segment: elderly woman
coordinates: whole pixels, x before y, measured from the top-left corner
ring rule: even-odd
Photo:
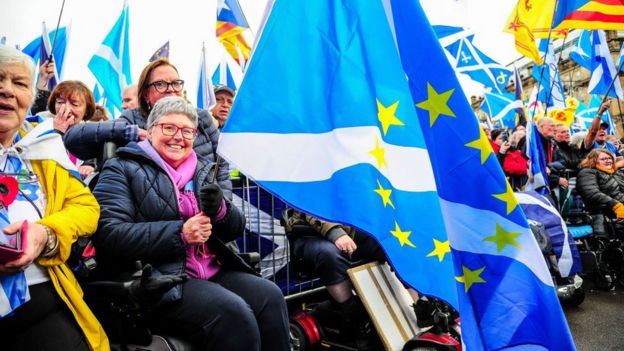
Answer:
[[[190,340],[203,350],[266,350],[277,351],[290,349],[285,302],[277,285],[260,277],[222,242],[235,239],[243,233],[244,223],[242,212],[225,198],[217,201],[217,210],[209,217],[200,210],[199,202],[200,190],[209,184],[216,165],[194,151],[192,146],[197,134],[198,119],[196,110],[178,96],[161,98],[152,108],[147,123],[148,139],[138,143],[132,142],[117,150],[117,157],[106,162],[94,192],[102,208],[98,232],[94,237],[100,268],[114,279],[134,270],[134,261],[152,265],[157,274],[175,275],[186,273],[191,279],[165,293],[152,308],[151,328]]]
[[[581,169],[578,174],[577,179],[576,188],[582,197],[585,204],[590,212],[598,213],[613,214],[618,219],[624,219],[624,194],[623,187],[617,179],[622,175],[615,169],[615,156],[610,152],[605,149],[593,149],[579,165]]]
[[[98,152],[102,143],[109,140],[120,146],[129,142],[143,140],[146,135],[146,121],[151,110],[157,101],[168,96],[183,96],[184,81],[180,79],[177,68],[166,59],[159,59],[145,66],[140,76],[138,86],[139,108],[127,110],[115,121],[96,124],[87,124],[77,125],[67,130],[64,140],[69,151],[81,159],[89,159],[98,157]],[[197,109],[198,119],[197,134],[193,146],[196,153],[206,158],[210,161],[215,162],[217,157],[216,153],[219,131],[206,110]],[[219,168],[217,180],[227,198],[231,198],[231,184],[227,165]]]
[[[41,123],[34,129],[25,122],[26,114],[33,101],[35,68],[31,58],[18,51],[6,46],[0,46],[0,185],[0,220],[4,244],[14,242],[19,229],[26,240],[18,257],[0,260],[0,281],[4,289],[0,289],[0,332],[7,337],[2,339],[2,348],[9,350],[96,350],[109,348],[108,341],[100,325],[82,299],[82,292],[71,270],[65,263],[70,253],[71,246],[78,236],[93,233],[96,228],[99,212],[98,204],[87,188],[75,177],[76,171],[67,156],[59,134],[53,132],[52,119]]]

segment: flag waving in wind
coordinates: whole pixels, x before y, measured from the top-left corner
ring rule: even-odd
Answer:
[[[588,93],[595,94],[605,95],[610,87],[608,95],[624,100],[624,94],[620,83],[620,79],[616,79],[612,87],[611,84],[618,73],[618,69],[615,65],[608,46],[604,30],[596,30],[592,32],[592,45],[593,49],[591,63],[591,74],[588,86]]]
[[[247,21],[237,0],[218,0],[217,9],[217,18],[216,35],[219,41],[230,55],[241,65],[248,61],[251,50],[250,46],[247,42],[242,33],[249,28]]]
[[[202,45],[202,50],[200,58],[200,63],[198,84],[197,99],[197,107],[201,109],[207,109],[216,103],[216,100],[213,89],[213,86],[208,76],[205,45]]]
[[[131,83],[130,65],[129,28],[129,10],[127,0],[124,4],[123,11],[113,27],[104,40],[98,50],[89,61],[88,66],[103,89],[107,99],[112,105],[120,111],[122,111],[122,103],[121,96],[123,88]],[[111,114],[116,114],[111,110]]]
[[[350,224],[372,234],[383,247],[398,275],[421,292],[435,295],[459,307],[465,344],[469,350],[493,350],[524,346],[545,349],[573,350],[574,346],[549,273],[537,244],[484,134],[417,0],[393,0],[388,7],[389,0],[357,0],[337,2],[281,0],[276,2],[258,44],[219,144],[219,153],[239,167],[242,172],[279,197],[298,208],[328,220]],[[275,99],[275,91],[282,92],[282,98]],[[384,14],[392,9],[390,22]],[[291,37],[306,45],[297,45]]]
[[[616,30],[624,30],[624,0],[559,0],[553,23],[553,28],[568,28],[591,29]]]

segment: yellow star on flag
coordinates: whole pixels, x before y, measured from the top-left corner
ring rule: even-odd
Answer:
[[[377,98],[378,119],[382,125],[384,136],[386,135],[390,125],[404,126],[404,123],[395,116],[396,110],[400,101],[397,101],[388,107],[385,107]]]
[[[467,293],[473,284],[480,283],[485,283],[486,281],[479,276],[485,270],[485,266],[476,270],[471,270],[465,266],[462,266],[463,276],[454,278],[459,282],[464,283],[465,287],[465,292]]]
[[[371,154],[377,161],[378,165],[378,169],[382,170],[381,169],[383,165],[384,167],[384,164],[387,168],[388,166],[385,159],[385,149],[380,147],[379,145],[379,141],[376,137],[375,144],[375,149],[372,150],[367,153]]]
[[[390,231],[393,236],[394,236],[398,239],[401,246],[402,247],[406,244],[411,247],[413,248],[417,247],[409,240],[409,236],[411,235],[411,231],[402,231],[399,226],[397,222],[395,220],[395,230]]]
[[[395,207],[390,198],[392,191],[391,189],[384,189],[380,183],[378,179],[377,182],[379,188],[374,190],[374,192],[375,192],[381,196],[383,202],[384,208],[389,204],[394,210],[396,208]]]
[[[428,95],[427,100],[421,102],[415,105],[424,110],[429,111],[430,123],[430,127],[432,127],[440,115],[446,115],[454,118],[456,117],[453,111],[448,107],[448,101],[455,89],[454,88],[442,93],[443,94],[439,94],[428,81],[427,86],[427,91]]]
[[[514,209],[518,206],[518,204],[517,200],[508,182],[506,182],[506,191],[503,193],[497,194],[493,194],[492,196],[506,203],[506,211],[507,215],[508,215],[515,210]]]
[[[481,161],[482,166],[486,161],[492,152],[492,148],[490,143],[482,128],[479,127],[480,134],[478,139],[475,140],[464,145],[468,147],[474,148],[480,151]]]
[[[427,255],[427,257],[437,256],[439,260],[439,262],[442,262],[444,258],[445,254],[450,253],[450,245],[448,240],[443,242],[441,242],[434,238],[433,240],[435,248],[434,250]]]
[[[496,234],[486,238],[482,240],[485,241],[496,243],[497,247],[497,252],[499,253],[506,247],[504,246],[510,245],[515,247],[521,250],[521,247],[515,239],[522,234],[519,232],[510,232],[506,231],[503,227],[496,223]]]

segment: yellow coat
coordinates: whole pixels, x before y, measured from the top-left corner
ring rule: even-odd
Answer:
[[[72,271],[65,263],[69,256],[72,244],[80,236],[93,234],[96,230],[100,212],[98,203],[87,187],[54,161],[46,160],[40,161],[32,159],[31,163],[34,171],[39,178],[42,189],[46,196],[47,203],[44,217],[38,223],[46,225],[52,229],[58,237],[60,249],[56,256],[48,258],[39,258],[38,263],[47,269],[52,282],[59,295],[71,311],[84,334],[91,350],[110,350],[109,341],[102,327],[83,299],[83,292]]]

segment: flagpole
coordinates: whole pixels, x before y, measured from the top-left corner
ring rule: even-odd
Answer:
[[[557,11],[559,0],[556,0],[555,3],[554,9],[548,36],[547,39],[547,46],[550,42],[553,28],[552,27],[553,24],[555,19],[555,15]],[[541,79],[542,81],[545,65],[544,63],[541,68],[540,74],[540,78],[538,82],[538,88],[537,86],[538,95],[539,97],[539,93],[541,86]],[[533,108],[532,118],[534,118],[536,111],[537,107],[537,103],[539,103],[539,101],[537,101]],[[545,58],[548,52],[548,50],[547,50],[543,57],[543,61],[545,61]],[[547,111],[548,106],[546,106],[544,113],[545,116]]]
[[[52,62],[53,60],[53,56],[55,44],[57,38],[58,32],[60,26],[60,22],[62,17],[63,9],[64,11],[65,0],[63,0],[61,8],[57,22],[57,24],[53,40],[51,47],[51,49],[49,61]]]

